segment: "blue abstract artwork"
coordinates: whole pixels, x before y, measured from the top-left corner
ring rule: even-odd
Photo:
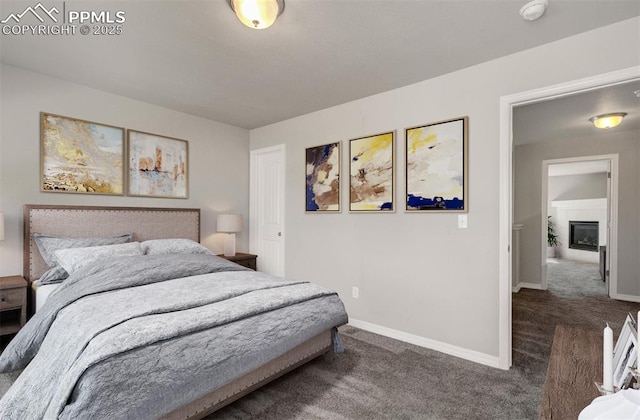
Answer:
[[[406,129],[406,211],[451,211],[464,212],[468,211],[467,190],[468,165],[467,161],[468,139],[468,116],[432,124]]]
[[[306,151],[306,179],[305,212],[340,212],[340,142],[329,144],[307,148]]]

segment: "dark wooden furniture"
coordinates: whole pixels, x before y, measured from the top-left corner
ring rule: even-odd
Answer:
[[[257,255],[250,254],[244,253],[237,253],[233,256],[225,256],[221,254],[219,256],[233,262],[253,270],[257,270]]]
[[[594,382],[601,382],[603,369],[603,341],[601,332],[591,331],[559,324],[555,331],[539,415],[540,420],[554,420],[577,419],[581,411],[600,395]]]
[[[0,277],[0,336],[6,335],[18,332],[26,322],[27,308],[27,281],[21,276],[9,276],[7,277]]]
[[[601,279],[606,282],[606,251],[607,247],[605,246],[600,246],[599,249],[599,272],[601,276]]]

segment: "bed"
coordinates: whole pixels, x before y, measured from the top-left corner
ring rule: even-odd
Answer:
[[[347,315],[337,294],[309,282],[280,279],[250,270],[215,256],[199,245],[200,209],[45,206],[26,205],[24,220],[25,277],[32,283],[50,269],[34,239],[34,233],[50,237],[90,238],[132,234],[132,240],[122,244],[59,250],[54,253],[69,275],[52,293],[0,356],[0,370],[25,369],[0,402],[0,418],[162,418],[173,419],[202,418],[268,382],[328,351],[341,349],[336,327],[347,322]],[[108,248],[127,251],[114,256],[94,257]]]

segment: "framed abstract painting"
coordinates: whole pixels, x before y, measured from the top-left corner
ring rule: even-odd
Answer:
[[[310,213],[319,212],[341,212],[340,197],[341,142],[338,142],[307,148],[305,152],[306,160],[306,171],[305,176],[306,182],[305,205],[305,211]]]
[[[349,212],[395,212],[394,197],[394,139],[395,135],[394,131],[350,140],[349,147],[350,173]]]
[[[406,211],[415,212],[468,212],[468,117],[462,117],[406,129],[405,143],[406,181]]]
[[[129,175],[128,190],[128,195],[133,196],[159,197],[170,198],[188,198],[188,141],[132,130],[128,130],[128,171]]]
[[[124,195],[124,128],[117,127],[43,112],[41,116],[41,192],[59,192],[116,195]]]

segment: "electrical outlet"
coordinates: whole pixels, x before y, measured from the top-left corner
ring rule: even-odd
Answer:
[[[458,215],[458,228],[462,229],[466,229],[468,227],[467,220],[467,215],[465,214],[461,214],[463,215]]]
[[[359,288],[354,286],[353,288],[352,286],[352,298],[357,299],[359,298]]]

